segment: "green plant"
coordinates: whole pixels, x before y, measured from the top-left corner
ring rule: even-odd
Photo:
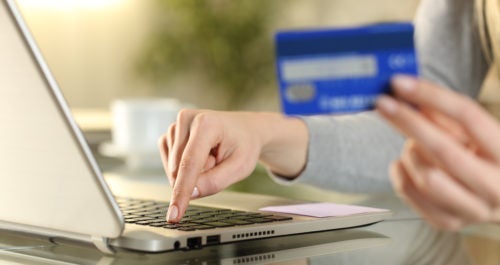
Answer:
[[[229,105],[220,107],[226,109],[235,109],[254,96],[264,90],[275,89],[273,84],[274,74],[272,33],[268,27],[276,9],[277,1],[261,0],[234,1],[229,0],[157,0],[158,12],[162,18],[158,22],[158,27],[147,43],[136,65],[136,69],[139,76],[156,84],[168,83],[174,75],[184,71],[195,71],[210,81],[210,87],[206,88],[208,93],[211,89],[221,89],[228,98]]]

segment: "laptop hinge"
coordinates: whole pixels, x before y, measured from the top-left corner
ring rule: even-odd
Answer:
[[[109,241],[108,238],[92,236],[91,240],[94,245],[102,252],[104,253],[113,255],[115,252],[115,250],[109,245]]]

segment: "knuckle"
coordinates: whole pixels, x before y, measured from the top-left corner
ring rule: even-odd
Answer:
[[[194,118],[194,122],[198,128],[205,128],[206,126],[210,126],[212,119],[212,115],[209,113],[203,112],[205,113],[200,113],[195,116]]]
[[[177,115],[177,122],[182,123],[185,121],[189,120],[193,114],[193,110],[192,109],[188,109],[184,108],[180,110]]]
[[[413,167],[417,166],[416,164],[418,156],[418,153],[416,149],[416,145],[414,141],[411,140],[406,143],[404,148],[401,154],[401,161],[405,166],[409,166]]]
[[[222,190],[222,189],[217,181],[207,181],[205,188],[206,192],[210,194],[214,194]]]
[[[449,167],[453,167],[453,166],[461,163],[464,162],[460,160],[460,156],[452,149],[440,143],[435,146],[434,150],[434,152],[440,161],[441,160],[445,165]]]
[[[167,130],[168,134],[166,135],[171,135],[175,130],[176,126],[176,122],[174,122],[170,124]]]
[[[165,139],[166,141],[165,135],[163,135],[159,137],[157,141],[157,145],[160,150],[163,150],[165,145]]]
[[[417,157],[419,154],[417,145],[414,140],[410,140],[408,144],[407,151],[408,155],[411,157]]]
[[[251,163],[241,163],[241,164],[237,166],[235,174],[236,175],[238,176],[238,174],[240,178],[243,178],[249,176],[254,169],[256,167]]]
[[[426,195],[436,191],[430,184],[431,183],[432,183],[433,174],[433,170],[428,168],[424,170],[421,171],[418,177],[422,181],[420,181],[417,183],[419,190],[420,191]]]
[[[182,187],[179,186],[175,186],[172,191],[172,198],[182,198],[182,197],[184,194],[185,193]]]
[[[176,179],[177,177],[177,171],[175,169],[169,168],[167,174],[170,177],[168,178]]]
[[[194,159],[189,156],[186,156],[182,158],[179,164],[179,170],[188,170],[192,168],[194,164],[195,164]]]
[[[172,185],[174,184],[176,179],[177,179],[177,175],[175,171],[171,170],[168,170],[167,173],[168,178]]]

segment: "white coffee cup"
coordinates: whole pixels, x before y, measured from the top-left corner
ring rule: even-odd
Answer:
[[[127,165],[134,169],[148,167],[161,167],[161,161],[157,144],[159,137],[166,132],[171,123],[175,122],[178,113],[182,108],[187,106],[176,99],[170,98],[133,98],[129,99],[118,99],[112,102],[111,106],[112,122],[112,142],[100,149],[104,154],[125,157]]]

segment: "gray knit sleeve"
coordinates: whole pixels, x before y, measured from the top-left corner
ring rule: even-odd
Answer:
[[[405,140],[374,112],[366,112],[355,115],[335,116],[317,116],[301,117],[308,126],[310,136],[308,150],[308,160],[304,170],[299,177],[299,181],[328,189],[332,189],[350,192],[391,192],[388,176],[388,167],[391,161],[397,158]],[[477,94],[488,69],[488,66],[481,52],[478,36],[473,19],[473,1],[465,0],[423,0],[415,18],[416,36],[416,46],[418,51],[421,76],[428,79],[463,93],[473,96]]]
[[[391,190],[388,178],[388,164],[398,156],[404,139],[397,133],[374,112],[366,112],[356,115],[334,116],[312,116],[303,118],[309,129],[309,139],[308,160],[306,166],[300,177],[299,181],[321,187],[351,192],[387,192]]]
[[[415,20],[416,38],[415,38],[421,72],[421,76],[451,89],[475,98],[478,94],[489,67],[482,51],[474,10],[474,1],[466,0],[423,0],[417,11]]]

